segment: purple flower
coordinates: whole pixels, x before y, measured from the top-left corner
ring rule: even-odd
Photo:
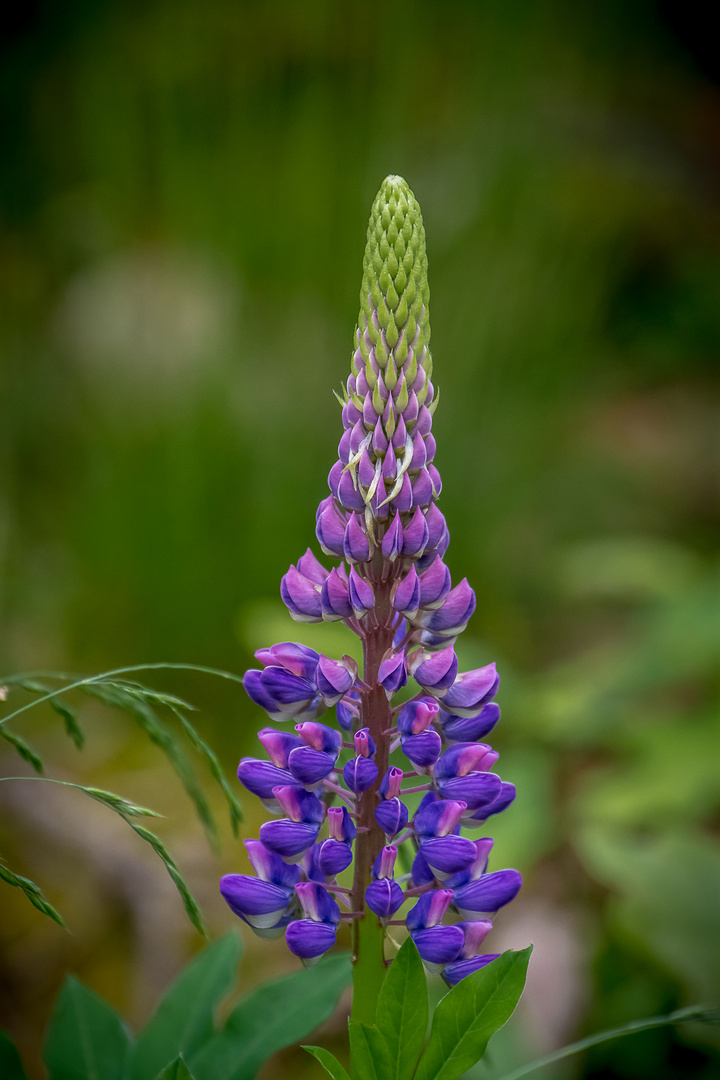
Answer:
[[[269,666],[263,671],[252,669],[246,672],[243,678],[243,685],[249,697],[269,714],[270,718],[278,722],[299,718],[313,719],[325,711],[325,706],[317,693],[316,685],[308,679],[295,675],[284,667]]]
[[[505,810],[516,799],[516,789],[514,784],[507,782],[503,782],[500,788],[500,792],[492,802],[486,805],[478,807],[467,824],[472,824],[476,823],[480,824],[492,816]]]
[[[477,715],[467,718],[454,715],[441,709],[438,718],[445,739],[452,741],[473,741],[483,738],[493,730],[500,717],[500,710],[496,703],[491,703],[484,706]]]
[[[393,591],[392,601],[393,607],[407,618],[412,619],[417,613],[420,601],[420,583],[414,565],[411,565],[407,575],[397,583]]]
[[[347,560],[352,563],[360,563],[367,562],[370,557],[370,549],[368,537],[363,525],[363,519],[360,514],[355,513],[350,516],[344,538],[344,553]]]
[[[449,691],[456,679],[458,667],[457,659],[453,647],[449,646],[438,652],[431,653],[418,649],[411,653],[408,659],[408,667],[411,674],[422,688],[435,697],[441,698]]]
[[[362,728],[355,733],[353,739],[356,752],[359,756],[366,757],[373,757],[376,752],[376,745],[369,733],[369,728]]]
[[[348,581],[344,571],[333,568],[322,586],[321,595],[321,601],[323,616],[326,621],[337,621],[344,620],[350,617],[353,609],[350,600]]]
[[[268,754],[273,764],[281,769],[287,769],[289,752],[296,747],[303,745],[302,740],[297,736],[289,732],[280,731],[270,728],[264,728],[258,734],[258,738]]]
[[[495,663],[491,663],[485,667],[459,674],[443,698],[443,708],[449,712],[461,717],[469,718],[476,715],[482,706],[488,703],[496,695],[500,680],[496,672]]]
[[[315,841],[324,817],[323,805],[316,796],[301,789],[279,786],[273,789],[273,794],[288,817],[279,820],[264,823],[260,829],[260,839],[266,848],[286,859],[293,860],[300,858]]]
[[[327,706],[335,705],[352,688],[357,672],[357,664],[349,658],[342,661],[337,661],[324,657],[320,657],[317,670],[317,684],[318,690]]]
[[[416,735],[428,730],[430,726],[438,715],[439,707],[436,701],[432,698],[421,698],[404,704],[398,715],[397,722],[398,732],[402,735]]]
[[[472,841],[465,837],[456,835],[432,837],[423,841],[421,848],[424,858],[434,873],[435,877],[441,880],[465,869],[471,865],[475,856],[475,849]]]
[[[404,532],[402,554],[411,558],[420,558],[428,543],[429,531],[426,516],[418,506],[413,513],[412,517]]]
[[[431,970],[440,970],[442,966],[456,959],[464,944],[463,931],[456,926],[444,926],[440,925],[453,897],[452,890],[438,889],[423,894],[408,914],[406,923],[423,961]]]
[[[467,807],[465,802],[440,799],[433,792],[429,792],[423,799],[413,820],[413,827],[418,837],[422,839],[447,836],[454,832]]]
[[[399,653],[387,656],[380,665],[378,676],[378,681],[383,687],[389,700],[399,690],[407,684],[408,674],[404,654]]]
[[[441,558],[436,558],[420,576],[420,608],[426,611],[440,607],[450,591],[451,587],[451,580],[450,573]]]
[[[339,917],[338,905],[322,886],[314,882],[300,882],[295,887],[305,917],[290,923],[286,930],[286,941],[292,952],[303,960],[316,960],[334,944]]]
[[[346,785],[352,791],[359,794],[369,789],[375,781],[378,775],[378,767],[370,757],[359,756],[345,763],[343,771],[343,777]]]
[[[293,619],[300,622],[322,622],[322,608],[321,593],[324,580],[318,581],[315,573],[311,578],[300,570],[301,559],[297,568],[293,564],[281,580],[281,597]],[[329,576],[326,571],[325,577]]]
[[[443,977],[450,986],[454,986],[462,979],[486,966],[491,962],[499,957],[500,954],[487,954],[476,956],[472,958],[458,960],[450,963],[445,966],[442,973]]]
[[[467,579],[463,579],[458,585],[447,594],[438,608],[423,615],[422,624],[429,634],[444,637],[455,637],[464,630],[475,609],[476,603],[475,593],[468,584]]]
[[[442,751],[442,740],[432,726],[419,734],[415,735],[401,735],[401,744],[402,750],[414,766],[417,771],[424,772],[434,765]]]
[[[371,882],[366,889],[365,898],[367,905],[381,920],[389,919],[396,913],[403,904],[404,896],[401,886],[393,880],[383,879]]]
[[[269,851],[258,841],[251,840],[245,842],[251,862],[258,877],[236,874],[225,875],[220,881],[220,890],[223,897],[234,912],[254,929],[267,931],[277,928],[286,921],[294,907],[294,887],[300,876],[299,868],[287,865],[280,857]]]
[[[238,779],[251,792],[264,800],[273,800],[273,789],[279,786],[300,786],[301,782],[296,780],[290,772],[270,762],[248,757],[241,759],[237,771]]]
[[[320,656],[316,651],[308,647],[292,642],[284,642],[265,649],[260,649],[255,652],[255,658],[265,666],[278,666],[286,669],[293,675],[314,681],[316,671]]]
[[[352,609],[358,619],[365,615],[367,611],[373,608],[375,602],[373,590],[367,581],[359,575],[354,566],[351,569],[349,579],[349,592]]]
[[[390,562],[394,562],[403,550],[404,535],[402,526],[400,516],[396,515],[382,539],[382,552],[384,557]]]
[[[508,869],[485,874],[478,879],[454,890],[454,903],[463,918],[471,919],[494,914],[499,908],[513,900],[521,888],[522,880],[520,875],[516,870]]]
[[[398,835],[406,827],[408,820],[408,810],[404,803],[397,797],[382,800],[375,810],[375,819],[387,837],[391,839]]]
[[[329,496],[318,507],[316,522],[316,535],[323,551],[325,554],[342,558],[344,551],[344,536],[347,523],[346,514],[341,511],[333,498]]]

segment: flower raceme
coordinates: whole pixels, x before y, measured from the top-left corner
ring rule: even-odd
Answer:
[[[497,954],[482,952],[494,915],[517,894],[522,882],[516,870],[487,871],[492,838],[472,839],[461,830],[476,830],[515,799],[515,787],[493,772],[499,756],[485,740],[501,715],[494,700],[500,682],[494,664],[461,673],[453,645],[475,611],[476,596],[465,578],[454,587],[443,559],[449,543],[448,528],[436,502],[441,490],[431,423],[438,399],[431,377],[429,306],[424,231],[419,207],[405,180],[391,175],[384,182],[372,207],[350,374],[341,396],[343,435],[328,479],[330,492],[316,510],[316,536],[323,554],[341,562],[328,570],[309,548],[281,579],[281,597],[297,622],[342,622],[363,641],[363,678],[352,658],[330,659],[306,646],[286,641],[255,653],[260,666],[245,673],[244,689],[273,722],[294,727],[263,727],[258,736],[266,756],[241,760],[237,776],[275,818],[261,825],[259,840],[245,841],[255,876],[231,874],[222,879],[221,892],[232,910],[262,937],[284,935],[290,950],[308,964],[333,946],[341,919],[353,922],[355,959],[359,960],[359,920],[374,920],[381,928],[401,917],[428,969],[442,972],[451,985],[494,960]],[[354,880],[350,890],[336,881],[354,863]],[[423,792],[412,816],[407,801]],[[418,688],[414,697],[407,687],[411,678]],[[337,725],[325,723],[330,709]]]

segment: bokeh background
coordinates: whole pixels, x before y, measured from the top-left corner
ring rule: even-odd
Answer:
[[[709,27],[698,4],[505,0],[244,2],[187,0],[35,0],[7,12],[2,56],[0,480],[0,672],[54,669],[92,673],[137,662],[184,661],[243,672],[255,647],[288,637],[336,649],[335,629],[291,625],[278,598],[279,575],[307,548],[341,428],[334,388],[348,373],[367,214],[383,175],[402,172],[421,201],[428,235],[435,376],[443,397],[435,419],[453,578],[469,576],[479,607],[459,647],[465,667],[495,659],[503,674],[500,772],[520,790],[516,805],[495,824],[495,867],[516,866],[526,879],[521,897],[498,918],[494,946],[537,945],[524,1005],[473,1075],[482,1080],[598,1028],[720,996],[720,796],[718,520],[720,297],[720,89]],[[172,976],[200,944],[160,864],[119,820],[75,791],[10,781],[0,786],[2,852],[14,868],[38,881],[67,917],[70,936],[37,913],[17,891],[0,884],[0,1021],[19,1041],[32,1077],[41,1077],[38,1042],[64,973],[73,971],[139,1024]],[[45,706],[18,719],[15,729],[44,752],[49,775],[107,786],[166,814],[158,827],[202,903],[214,935],[233,924],[216,891],[219,874],[245,866],[241,845],[223,825],[220,856],[211,853],[189,802],[164,760],[123,713],[78,701],[89,742],[79,754]],[[717,1036],[697,1026],[649,1033],[603,1047],[545,1076],[601,1078],[709,1078],[720,1075]],[[203,675],[148,672],[146,683],[187,696],[198,708],[196,724],[231,774],[263,720],[237,687]],[[295,965],[283,945],[245,937],[244,988]],[[298,1050],[267,1065],[263,1078],[317,1075]],[[3,776],[31,771],[8,744],[0,753]],[[256,835],[262,810],[247,798],[245,835]],[[327,1045],[342,1046],[341,1014],[322,1032]],[[222,815],[221,799],[201,772],[211,805]],[[31,699],[14,691],[5,709]]]

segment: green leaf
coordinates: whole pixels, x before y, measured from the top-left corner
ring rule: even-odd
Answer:
[[[393,1065],[388,1047],[377,1027],[364,1024],[362,1022],[349,1020],[349,1037],[351,1053],[351,1071],[353,1080],[391,1080]]]
[[[67,735],[71,738],[77,749],[82,749],[85,741],[85,736],[78,722],[75,711],[58,697],[50,698],[49,704],[63,719]]]
[[[632,1021],[621,1026],[587,1037],[544,1056],[505,1075],[501,1080],[518,1080],[536,1070],[597,1045],[638,1032],[671,1025],[693,1022],[716,1024],[720,1023],[720,1016],[715,1006],[697,1005],[684,1008],[668,1015]]]
[[[349,954],[336,954],[326,958],[316,966],[263,985],[243,999],[231,1013],[224,1027],[190,1062],[196,1080],[251,1080],[264,1061],[277,1051],[305,1037],[332,1014],[341,992],[352,978]]]
[[[62,989],[51,1018],[42,1058],[48,1068],[49,1080],[124,1080],[131,1043],[129,1034],[118,1014],[105,1001],[74,978],[68,976]]]
[[[520,952],[507,952],[483,968],[463,979],[442,999],[435,1010],[429,1042],[416,1073],[416,1080],[456,1080],[482,1057],[489,1039],[511,1016],[521,995],[524,985],[532,946]]]
[[[328,1076],[335,1080],[350,1080],[350,1076],[346,1070],[331,1052],[321,1047],[305,1045],[301,1047],[314,1057],[321,1064]]]
[[[30,879],[16,874],[0,858],[0,878],[8,884],[15,887],[20,888],[29,901],[41,912],[52,919],[65,929],[67,929],[66,925],[60,914],[48,900],[38,885]]]
[[[423,966],[417,948],[409,936],[390,966],[379,995],[376,1024],[387,1045],[391,1062],[391,1075],[394,1080],[411,1080],[425,1040],[428,1020],[428,1001],[427,984]]]
[[[181,1053],[186,1058],[198,1051],[213,1034],[213,1015],[215,1007],[235,983],[237,967],[242,951],[240,939],[236,934],[230,934],[208,946],[183,970],[166,992],[155,1013],[136,1040],[131,1069],[132,1080],[151,1080]]]
[[[231,787],[215,753],[201,737],[184,715],[174,708],[173,710],[180,720],[195,750],[206,758],[212,775],[221,788],[228,806],[231,826],[234,835],[238,836],[238,826],[243,820],[242,806]]]
[[[187,1065],[182,1055],[178,1055],[178,1057],[159,1073],[156,1080],[195,1080]]]
[[[201,911],[196,901],[169,852],[158,836],[149,830],[126,819],[132,829],[151,846],[164,864],[179,893],[191,922],[203,937],[207,937]]]
[[[0,1030],[0,1077],[4,1080],[27,1080],[25,1072],[22,1065],[20,1057],[15,1046],[9,1036],[2,1030]]]
[[[29,763],[38,774],[44,772],[44,765],[42,760],[38,753],[20,736],[9,729],[5,724],[0,727],[0,736],[13,746],[17,751],[22,759]]]

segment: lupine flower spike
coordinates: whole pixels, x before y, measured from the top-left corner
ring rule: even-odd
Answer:
[[[343,435],[328,479],[330,493],[318,506],[315,532],[323,555],[340,562],[328,570],[309,549],[283,576],[280,592],[292,618],[299,622],[343,621],[362,641],[364,662],[361,680],[353,660],[328,658],[303,645],[283,643],[255,653],[261,667],[245,673],[245,691],[277,727],[264,727],[258,735],[266,756],[241,760],[237,777],[276,817],[261,826],[260,839],[246,842],[256,877],[232,874],[223,878],[220,890],[233,911],[261,936],[284,934],[291,950],[306,963],[313,963],[334,944],[343,913],[353,924],[356,999],[363,990],[356,973],[372,962],[382,969],[385,925],[403,920],[429,970],[442,972],[451,985],[497,958],[483,951],[495,914],[517,894],[522,881],[515,870],[487,871],[492,839],[463,836],[462,829],[477,830],[514,800],[516,789],[493,772],[499,755],[484,740],[499,721],[495,664],[460,673],[453,645],[475,610],[476,596],[465,578],[453,588],[444,558],[450,535],[437,502],[441,489],[431,423],[439,399],[432,380],[427,263],[423,223],[418,203],[402,177],[388,176],[374,201],[367,236],[358,324],[354,335],[350,374],[341,395]],[[406,799],[411,789],[425,792],[411,820]],[[335,879],[355,862],[352,889],[340,887]],[[397,866],[412,867],[398,879]],[[412,678],[418,692],[405,689]],[[334,708],[337,727],[327,717]],[[402,692],[404,704],[392,705]]]

